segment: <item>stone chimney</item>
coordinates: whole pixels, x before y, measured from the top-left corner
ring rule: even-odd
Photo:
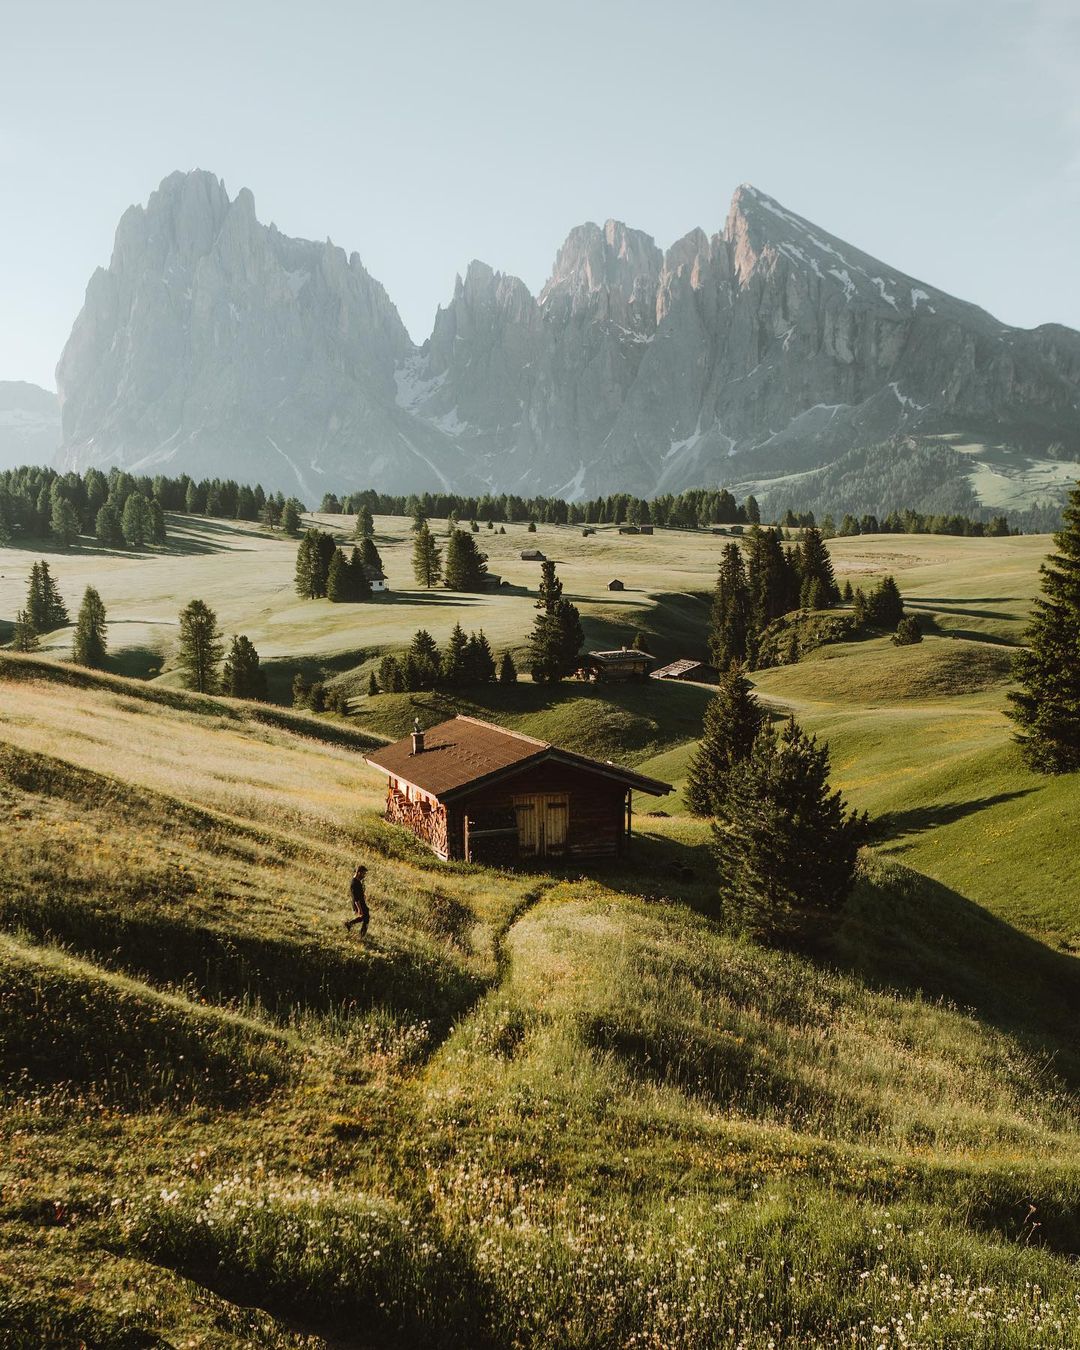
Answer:
[[[423,753],[425,736],[420,724],[418,717],[414,719],[414,725],[412,731],[412,754],[417,755]]]

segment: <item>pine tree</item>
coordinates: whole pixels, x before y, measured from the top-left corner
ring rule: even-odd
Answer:
[[[372,594],[372,587],[365,568],[361,549],[354,546],[351,553],[350,564],[352,579],[353,600],[364,601],[370,599]]]
[[[542,611],[536,615],[529,646],[530,672],[534,681],[541,683],[555,683],[569,675],[576,669],[584,638],[578,610],[568,601],[560,598],[551,611]]]
[[[17,611],[11,641],[11,649],[17,652],[28,653],[39,649],[40,644],[38,635],[26,609]]]
[[[721,917],[727,927],[754,936],[789,937],[803,934],[841,905],[853,882],[857,851],[866,833],[866,819],[849,810],[839,791],[829,792],[829,749],[807,736],[792,719],[778,738],[771,727],[761,729],[749,757],[729,772],[725,796],[713,828]]]
[[[861,588],[855,588],[852,600],[852,615],[856,630],[859,631],[865,627],[867,619],[867,602],[865,594]]]
[[[843,601],[847,604],[850,604],[853,600],[854,594],[851,581],[846,579],[842,594]]]
[[[870,626],[886,630],[895,630],[900,621],[904,616],[903,601],[897,584],[892,576],[885,576],[866,599],[866,621]]]
[[[499,665],[498,676],[498,681],[500,685],[516,684],[518,678],[516,666],[510,651],[506,649],[502,654]]]
[[[467,657],[468,639],[460,624],[456,624],[451,632],[442,660],[441,679],[443,684],[451,688],[461,687],[466,683],[469,674]]]
[[[717,816],[721,811],[731,770],[749,757],[759,732],[767,722],[767,714],[751,692],[752,686],[739,666],[733,666],[720,676],[717,692],[706,707],[701,740],[690,762],[685,795],[688,806],[696,815]]]
[[[361,554],[365,566],[373,571],[383,572],[382,559],[372,537],[365,537],[361,544]]]
[[[441,551],[425,520],[416,531],[414,538],[412,564],[416,583],[429,589],[438,583],[442,575],[441,558]]]
[[[80,531],[80,521],[78,511],[71,501],[58,493],[52,501],[50,527],[52,536],[61,547],[68,548],[77,541]]]
[[[122,529],[120,515],[112,501],[106,501],[98,510],[95,520],[95,533],[98,543],[103,547],[116,549],[125,547],[125,541]]]
[[[723,550],[712,605],[709,646],[712,663],[718,671],[723,672],[734,662],[741,662],[747,657],[750,619],[750,595],[741,547],[736,543],[728,543]]]
[[[373,670],[369,676],[367,691],[369,697],[377,695],[380,692],[378,680],[375,672]]]
[[[413,511],[412,531],[419,532],[427,523],[428,518],[419,501],[417,501]]]
[[[125,542],[132,548],[141,549],[146,543],[151,533],[152,523],[148,501],[140,492],[131,492],[125,501],[121,517],[121,527]]]
[[[331,602],[339,603],[353,600],[351,581],[351,568],[342,551],[336,547],[328,569],[326,589],[326,596]]]
[[[73,661],[78,664],[97,669],[104,668],[107,652],[106,621],[106,611],[97,589],[87,586],[78,614],[73,638]]]
[[[302,598],[309,599],[316,598],[317,593],[315,588],[316,562],[313,550],[316,531],[310,530],[305,533],[298,547],[294,581],[296,593]]]
[[[1062,529],[1052,537],[1057,551],[1049,556],[1040,568],[1042,596],[1035,601],[1032,621],[1026,635],[1028,644],[1015,658],[1014,671],[1021,688],[1009,696],[1012,707],[1009,714],[1018,726],[1016,738],[1029,765],[1045,774],[1080,771],[1080,484],[1071,490],[1063,515]]]
[[[165,517],[163,508],[157,500],[153,499],[148,503],[149,515],[149,542],[156,546],[163,546],[167,541],[167,534]]]
[[[804,531],[799,553],[801,588],[810,587],[809,597],[813,603],[803,607],[824,608],[840,600],[840,594],[836,582],[830,554],[820,531],[815,526],[808,526]]]
[[[478,547],[472,533],[455,528],[449,536],[443,573],[443,583],[446,588],[456,591],[467,592],[481,591],[485,588],[487,575],[486,556]]]
[[[266,679],[257,650],[245,635],[233,635],[222,675],[223,692],[231,697],[261,701],[265,700],[267,694]]]
[[[281,525],[285,533],[294,536],[299,535],[301,526],[301,512],[295,499],[290,498],[284,504],[281,514]]]
[[[425,629],[417,630],[405,659],[406,666],[412,673],[412,680],[406,679],[406,684],[409,688],[427,690],[433,689],[439,683],[444,662],[440,655],[439,648],[430,634]]]
[[[378,671],[378,682],[382,691],[390,693],[398,693],[404,690],[404,679],[400,663],[394,655],[388,654],[382,658]]]
[[[224,651],[215,613],[201,600],[196,599],[190,602],[181,612],[179,620],[179,648],[177,660],[186,687],[200,693],[214,693],[218,687],[218,667]]]
[[[45,633],[66,625],[69,621],[67,609],[51,576],[48,564],[44,559],[32,565],[25,613],[36,634]]]
[[[496,666],[489,642],[481,629],[479,632],[470,634],[465,656],[467,677],[469,684],[485,684],[494,681],[496,677]]]
[[[563,584],[556,574],[556,564],[552,561],[544,561],[541,565],[541,578],[535,607],[551,612],[558,601],[562,598]]]
[[[365,504],[358,510],[355,534],[356,539],[372,538],[374,534],[374,521],[370,508]]]

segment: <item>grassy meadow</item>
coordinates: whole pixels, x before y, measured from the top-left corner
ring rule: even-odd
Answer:
[[[698,685],[489,689],[464,696],[366,694],[367,672],[423,625],[442,643],[455,621],[521,651],[532,620],[537,568],[517,556],[534,545],[554,559],[594,646],[647,633],[660,656],[701,655],[720,538],[680,531],[641,537],[519,525],[481,538],[506,588],[482,598],[412,588],[407,520],[376,521],[392,592],[364,606],[299,601],[291,588],[295,545],[246,525],[177,519],[160,554],[0,552],[0,617],[21,605],[30,562],[46,555],[72,610],[89,582],[108,606],[114,671],[99,676],[63,664],[71,630],[51,636],[34,657],[0,656],[0,1347],[690,1347],[1062,1347],[1080,1343],[1080,1050],[1080,857],[1070,836],[1080,810],[1080,782],[1036,777],[1019,762],[1003,712],[1011,650],[1022,638],[1046,538],[859,537],[831,542],[837,573],[862,585],[889,571],[929,629],[923,644],[901,649],[880,638],[821,649],[801,664],[755,673],[758,694],[830,741],[834,780],[874,818],[875,834],[840,922],[812,953],[765,950],[724,937],[711,921],[709,831],[673,796],[639,801],[633,856],[584,874],[505,872],[440,862],[380,819],[384,784],[361,760],[365,746],[458,707],[682,784],[709,689]],[[353,697],[347,718],[182,694],[171,667],[177,610],[198,595],[260,649],[281,703],[296,669],[341,681]],[[374,919],[365,943],[345,933],[347,877],[357,858],[367,862]]]

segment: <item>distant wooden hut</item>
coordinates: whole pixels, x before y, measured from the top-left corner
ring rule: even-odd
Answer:
[[[654,531],[653,525],[649,524],[644,524],[638,527],[640,535],[653,535]]]
[[[381,568],[376,565],[364,563],[363,569],[373,593],[385,592],[388,588],[386,575]]]
[[[602,682],[620,682],[645,679],[655,659],[649,653],[633,648],[623,648],[617,650],[589,652],[582,660],[578,675]]]
[[[615,578],[610,581],[607,588],[610,591],[623,591],[625,588],[624,583],[619,579]]]
[[[521,551],[520,556],[521,560],[542,562],[547,560],[545,555],[539,549],[528,549]]]
[[[602,762],[474,718],[459,715],[424,732],[417,722],[411,735],[367,755],[367,763],[387,774],[386,820],[410,830],[442,858],[506,864],[529,859],[592,858],[622,855],[631,833],[633,791],[661,797],[672,790],[668,784],[606,762]]]
[[[678,660],[651,672],[651,678],[667,680],[682,680],[706,683],[716,683],[716,671],[705,663],[689,659]]]

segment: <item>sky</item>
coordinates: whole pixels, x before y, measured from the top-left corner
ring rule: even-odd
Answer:
[[[260,218],[289,234],[339,243],[384,284],[417,343],[430,334],[436,307],[450,298],[455,277],[476,257],[540,290],[567,231],[584,220],[622,219],[666,246],[695,226],[721,230],[733,190],[748,181],[825,229],[890,264],[1025,327],[1051,321],[1080,326],[1080,0],[568,0],[410,0],[409,5],[350,0],[188,0],[183,6],[133,0],[0,0],[0,379],[26,379],[47,387],[94,267],[107,265],[119,216],[175,169],[204,168],[222,176],[231,195],[249,186]]]

